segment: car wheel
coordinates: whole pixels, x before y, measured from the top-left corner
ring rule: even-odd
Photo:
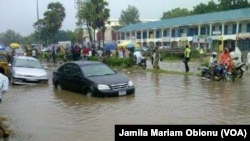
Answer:
[[[55,82],[54,85],[55,88],[58,89],[63,89],[63,88],[59,82]]]
[[[93,97],[93,91],[89,89],[88,89],[86,93],[87,96],[92,97]]]
[[[15,85],[13,81],[13,79],[10,75],[9,79],[9,83],[13,85]]]

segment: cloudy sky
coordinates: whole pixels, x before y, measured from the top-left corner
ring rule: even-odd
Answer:
[[[7,31],[9,29],[13,30],[18,33],[24,36],[28,35],[34,31],[33,25],[37,20],[37,8],[36,4],[37,0],[0,0],[0,33]],[[180,7],[181,8],[186,8],[190,10],[195,6],[202,2],[207,4],[209,0],[106,0],[109,4],[108,8],[110,9],[110,19],[119,19],[122,10],[126,10],[129,5],[135,6],[139,10],[140,18],[141,20],[146,19],[151,20],[160,19],[164,12]],[[39,10],[39,17],[43,19],[43,14],[47,9],[47,5],[52,2],[59,2],[65,7],[66,11],[66,16],[63,22],[62,29],[67,30],[74,30],[76,21],[75,17],[76,13],[75,2],[77,0],[38,0]]]

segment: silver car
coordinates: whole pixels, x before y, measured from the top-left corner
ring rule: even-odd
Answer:
[[[43,67],[38,59],[28,56],[13,56],[13,57],[11,60],[9,65],[10,69],[10,76],[9,76],[11,84],[25,84],[44,83],[48,83],[48,74],[44,67]]]

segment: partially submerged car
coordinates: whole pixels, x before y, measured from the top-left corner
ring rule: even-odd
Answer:
[[[48,83],[48,79],[49,80],[47,71],[45,69],[47,68],[42,66],[39,60],[33,57],[27,56],[13,56],[11,60],[9,65],[10,67],[10,76],[9,76],[11,84],[25,84],[44,83]]]
[[[73,62],[68,62],[59,67],[57,70],[53,72],[53,83],[54,87],[77,92],[85,94],[89,96],[103,97],[114,96],[120,96],[132,94],[135,92],[135,88],[131,80],[120,74],[119,74],[112,69],[110,67],[103,63],[94,61],[75,61]]]

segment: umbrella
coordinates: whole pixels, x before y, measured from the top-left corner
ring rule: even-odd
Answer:
[[[131,48],[140,48],[140,45],[137,43],[130,41],[126,41],[121,43],[117,46],[120,47],[124,47],[128,49]]]
[[[12,48],[19,48],[21,46],[17,43],[11,43],[10,46]]]
[[[115,42],[108,42],[110,43],[106,43],[104,46],[104,49],[107,50],[112,50],[116,49],[117,45]]]
[[[5,46],[0,45],[0,50],[5,50]]]

